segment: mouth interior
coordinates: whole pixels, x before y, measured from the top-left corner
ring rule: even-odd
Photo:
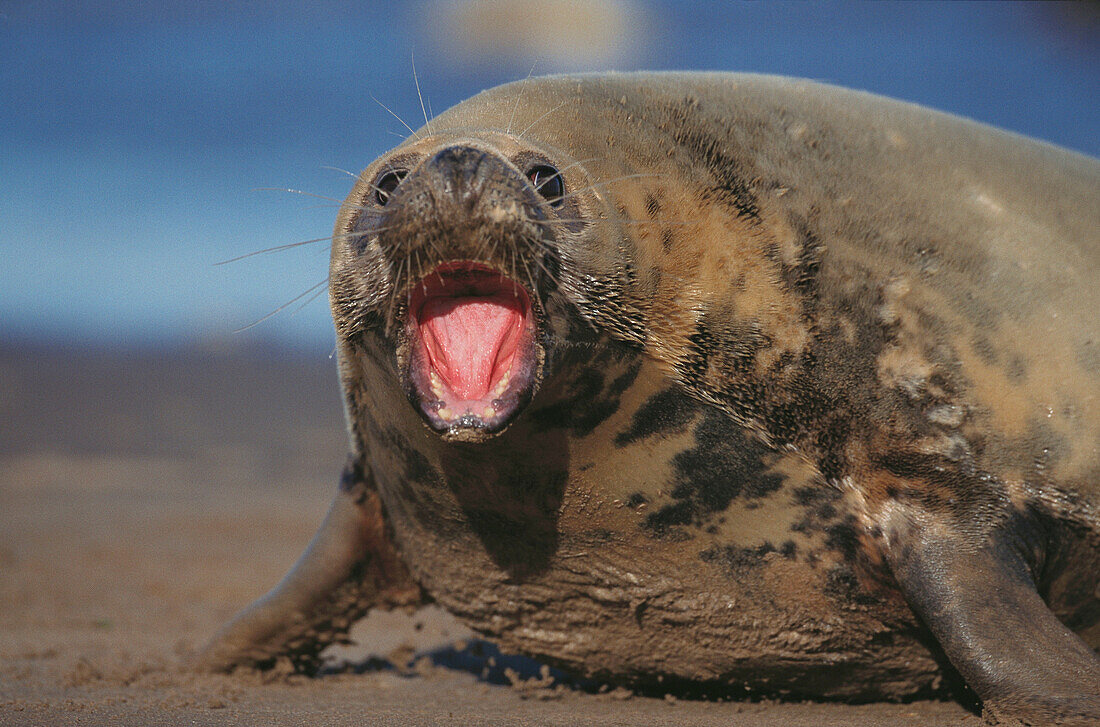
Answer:
[[[511,367],[524,318],[518,298],[508,290],[484,295],[459,293],[428,298],[421,311],[419,322],[422,337],[426,345],[432,369],[457,396],[467,400],[483,398]]]
[[[473,263],[459,262],[442,266],[427,276],[417,285],[410,298],[410,312],[422,342],[426,369],[419,378],[431,389],[435,414],[445,421],[471,414],[486,422],[493,420],[506,407],[505,402],[514,382],[513,370],[531,336],[532,311],[529,297],[522,287],[491,268]]]

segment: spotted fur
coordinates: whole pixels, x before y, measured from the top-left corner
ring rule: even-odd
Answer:
[[[364,171],[338,218],[332,256],[331,294],[354,457],[371,473],[410,579],[484,635],[581,673],[638,684],[679,679],[786,694],[869,698],[929,694],[951,662],[985,701],[990,717],[1065,720],[1100,716],[1100,688],[1073,682],[1098,675],[1100,519],[1100,285],[1100,163],[927,109],[806,82],[750,75],[613,75],[544,78],[487,91],[445,113]],[[543,331],[538,391],[505,432],[487,441],[448,441],[426,429],[404,399],[402,317],[407,292],[423,271],[452,258],[490,263],[530,285]],[[988,592],[1054,656],[1018,657],[987,621]],[[526,180],[524,170],[537,161],[562,170],[565,204],[552,208]],[[371,200],[379,173],[399,167],[410,171],[383,209]]]

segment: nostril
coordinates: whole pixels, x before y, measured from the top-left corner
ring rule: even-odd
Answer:
[[[375,198],[379,205],[385,206],[392,194],[407,174],[407,170],[401,169],[386,171],[374,185],[375,191]]]

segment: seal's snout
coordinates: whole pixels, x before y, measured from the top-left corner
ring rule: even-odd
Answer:
[[[541,344],[538,283],[549,236],[537,191],[524,173],[495,151],[459,143],[437,150],[413,168],[392,188],[379,221],[379,245],[393,261],[393,268],[406,274],[395,282],[406,305],[396,310],[405,343],[400,349],[398,362],[410,401],[431,428],[450,440],[477,441],[503,431],[528,403],[538,385],[545,356]]]
[[[447,201],[471,211],[481,200],[487,184],[493,180],[500,178],[503,165],[484,151],[470,146],[455,145],[439,151],[424,163],[422,173],[428,178],[424,180],[429,187],[447,192],[451,198]]]
[[[418,257],[439,264],[455,260],[473,260],[496,268],[512,269],[514,254],[524,255],[522,241],[543,237],[546,233],[539,196],[523,173],[496,152],[464,144],[454,144],[438,150],[408,172],[388,197],[379,221],[381,245],[398,261],[404,257]]]

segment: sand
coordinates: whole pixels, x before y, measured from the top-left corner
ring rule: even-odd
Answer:
[[[0,724],[57,725],[145,724],[518,725],[979,725],[982,720],[956,703],[866,704],[738,702],[639,695],[605,686],[596,693],[565,684],[558,673],[545,678],[535,662],[501,656],[440,610],[372,615],[355,627],[352,644],[331,650],[329,672],[313,678],[283,674],[194,675],[180,668],[181,661],[233,613],[275,583],[300,553],[325,511],[344,458],[344,435],[334,363],[323,350],[307,356],[274,350],[231,351],[214,347],[138,352],[71,350],[23,343],[0,348]]]

